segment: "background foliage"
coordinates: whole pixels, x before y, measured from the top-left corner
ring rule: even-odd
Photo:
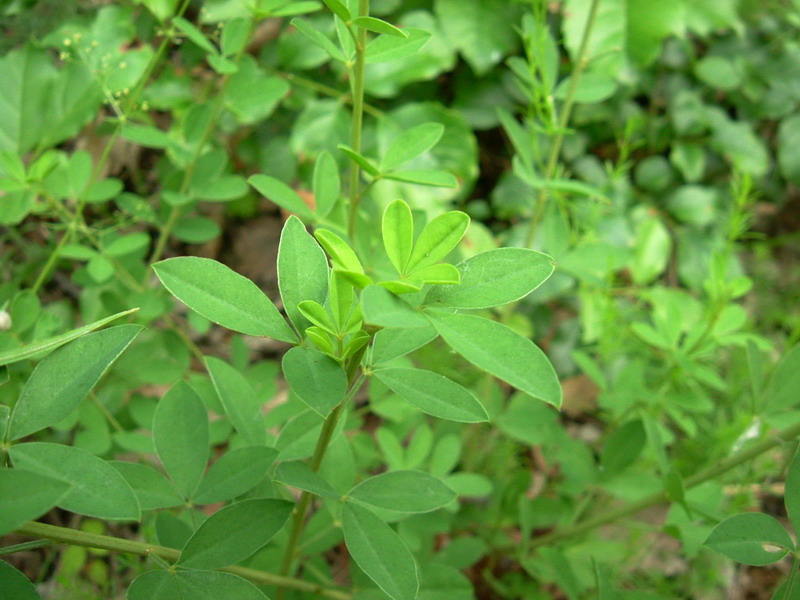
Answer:
[[[775,562],[798,551],[781,523],[797,522],[796,445],[800,372],[798,233],[800,229],[800,2],[792,1],[519,0],[372,0],[365,27],[363,127],[354,127],[354,37],[333,13],[348,2],[257,0],[74,2],[13,0],[0,7],[0,253],[1,362],[0,412],[7,469],[0,470],[0,503],[26,484],[42,504],[18,522],[0,519],[9,547],[33,537],[68,542],[45,528],[13,531],[57,505],[41,521],[83,532],[154,542],[172,551],[146,559],[131,545],[119,553],[79,545],[11,549],[0,575],[13,599],[37,597],[13,565],[36,583],[42,598],[122,598],[136,576],[144,599],[173,584],[192,599],[203,589],[258,598],[255,586],[214,569],[236,564],[276,574],[290,542],[289,512],[301,489],[319,499],[300,540],[301,581],[363,598],[414,597],[406,583],[419,565],[420,598],[795,598],[797,562]],[[499,282],[500,300],[432,292],[424,302],[471,310],[488,333],[498,322],[543,348],[564,390],[537,393],[501,370],[502,348],[485,335],[486,360],[470,355],[447,328],[447,317],[371,341],[369,360],[396,359],[353,393],[318,473],[304,467],[332,405],[326,393],[290,381],[311,359],[286,344],[297,341],[283,318],[225,321],[177,288],[180,277],[176,256],[214,258],[256,283],[308,337],[319,356],[352,357],[372,332],[326,311],[329,261],[293,214],[317,229],[317,240],[349,282],[402,280],[439,281],[445,270],[418,275],[399,241],[394,256],[380,226],[388,206],[402,226],[399,197],[412,209],[411,235],[441,215],[469,214],[470,228],[437,258],[455,264],[501,247],[531,248],[553,257],[556,271],[530,295]],[[418,472],[443,485],[401,511],[382,504],[368,478]],[[408,304],[376,285],[360,294],[366,322],[390,330],[409,326]],[[459,413],[434,414],[412,390],[439,388],[445,376],[468,395]],[[305,274],[325,282],[287,291],[279,280],[295,240]],[[398,581],[376,581],[370,543],[406,548],[388,562]],[[41,471],[54,463],[100,478],[77,493],[61,485],[71,474]],[[107,329],[51,342],[44,340],[132,309]],[[158,568],[166,560],[188,568],[171,580]],[[351,256],[320,232],[335,231],[356,253]],[[351,221],[353,163],[361,209]],[[318,597],[311,587],[293,587],[288,598]],[[175,451],[176,422],[193,432]],[[273,597],[277,581],[249,579]],[[199,276],[222,286],[229,270]],[[13,472],[28,469],[42,477],[21,482]]]

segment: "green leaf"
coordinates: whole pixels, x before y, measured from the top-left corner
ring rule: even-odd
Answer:
[[[438,337],[437,331],[429,323],[428,327],[409,329],[382,329],[375,334],[372,349],[372,363],[377,365],[405,355],[425,345]]]
[[[2,468],[0,472],[0,536],[12,531],[26,522],[40,517],[60,502],[70,489],[70,484],[41,474],[20,469],[12,469]],[[0,591],[0,598],[4,597]]]
[[[251,23],[249,18],[237,18],[225,22],[221,38],[221,52],[226,56],[234,56],[245,48],[248,42]]]
[[[105,461],[86,451],[76,447],[47,443],[26,443],[12,446],[9,453],[15,468],[32,471],[50,478],[58,480],[72,486],[70,490],[58,503],[61,508],[78,514],[110,520],[140,520],[140,508],[135,494],[121,474]]]
[[[268,297],[251,281],[218,262],[210,259],[195,257],[179,257],[160,261],[152,266],[164,286],[177,298],[191,309],[215,323],[234,331],[256,336],[264,336],[287,342],[296,342],[296,336]]]
[[[315,44],[324,50],[332,58],[341,62],[345,62],[346,58],[340,49],[328,37],[318,30],[313,25],[302,19],[296,18],[291,21],[291,25],[293,26]]]
[[[356,26],[372,32],[400,37],[407,38],[408,34],[391,24],[378,18],[366,16],[361,16],[352,20],[352,24]]]
[[[289,350],[283,357],[282,366],[285,378],[293,392],[307,405],[321,416],[326,417],[344,399],[347,388],[347,378],[341,365],[336,361],[327,355],[312,349],[298,346]]]
[[[605,478],[610,479],[623,471],[634,462],[642,451],[647,440],[645,428],[641,420],[637,419],[626,423],[613,432],[605,441],[601,458],[602,472]]]
[[[142,250],[148,247],[150,243],[150,236],[143,232],[138,232],[119,237],[116,239],[105,248],[105,253],[110,256],[117,257],[125,256]]]
[[[197,487],[204,473],[209,453],[209,440],[208,417],[204,405],[193,389],[185,381],[180,381],[171,388],[158,403],[153,419],[153,437],[156,451],[165,470],[184,496],[189,498]]]
[[[461,275],[459,271],[455,266],[445,263],[439,263],[421,269],[417,269],[414,273],[414,277],[419,279],[428,284],[445,285],[458,285],[461,281]]]
[[[216,571],[179,570],[174,572],[168,571],[150,571],[138,576],[129,587],[127,600],[218,600],[223,597],[239,600],[267,600],[266,596],[250,582],[234,574]]]
[[[391,328],[404,328],[427,327],[428,322],[421,312],[411,306],[401,298],[380,286],[370,285],[365,288],[362,294],[362,306],[365,322],[374,325]]]
[[[327,7],[336,15],[343,21],[346,22],[350,21],[351,17],[350,13],[345,4],[344,4],[338,0],[322,0]]]
[[[414,28],[404,28],[409,37],[403,38],[391,35],[382,35],[371,40],[367,47],[365,60],[366,64],[373,64],[399,60],[413,56],[429,43],[432,36],[431,32]]]
[[[343,530],[346,546],[358,566],[389,596],[394,600],[414,600],[418,594],[419,585],[416,562],[403,541],[393,529],[370,511],[350,503],[345,503],[343,511]]]
[[[416,241],[406,268],[407,272],[412,274],[415,270],[423,268],[438,262],[447,256],[458,244],[466,232],[470,221],[468,215],[459,211],[450,211],[435,218],[427,224]]]
[[[315,472],[305,463],[299,461],[281,462],[277,468],[275,473],[274,480],[280,483],[305,491],[307,491],[320,497],[338,500],[340,496],[325,479]]]
[[[0,58],[0,76],[4,83],[0,92],[0,104],[3,108],[3,117],[0,121],[0,150],[11,150],[20,155],[24,154],[35,147],[45,133],[45,122],[42,117],[46,112],[46,106],[54,74],[54,70],[47,52],[36,49],[29,43],[20,49],[12,51]]]
[[[777,155],[781,173],[785,178],[796,185],[800,185],[800,157],[796,149],[800,146],[800,115],[794,114],[787,117],[782,120],[778,129],[777,142]]]
[[[384,179],[429,186],[436,187],[454,188],[458,186],[458,181],[452,174],[441,170],[409,170],[407,171],[395,171],[383,174]]]
[[[247,181],[253,187],[263,196],[290,212],[294,213],[304,220],[310,222],[314,221],[314,216],[311,210],[295,191],[281,181],[273,177],[261,174],[250,176]]]
[[[199,47],[209,53],[213,54],[217,54],[217,50],[205,35],[194,25],[185,19],[177,16],[172,19],[173,25],[187,37],[191,41]]]
[[[444,126],[439,123],[423,123],[401,133],[389,146],[381,164],[381,171],[390,171],[403,164],[413,159],[434,147],[441,139],[444,132]]]
[[[234,427],[249,445],[262,446],[266,443],[266,429],[262,412],[262,404],[258,399],[255,392],[247,379],[236,369],[220,359],[213,357],[205,357],[206,367],[211,377],[214,387],[227,415]]]
[[[62,334],[29,344],[29,345],[0,352],[0,366],[10,364],[35,357],[38,354],[54,349],[82,336],[124,316],[129,315],[139,310],[138,308],[133,308],[99,320],[79,328],[68,331]]]
[[[647,284],[664,272],[667,266],[671,253],[672,241],[668,231],[659,219],[652,218],[641,223],[637,230],[634,251],[634,257],[631,266],[631,273],[635,284],[642,285]]]
[[[796,406],[800,400],[800,345],[796,345],[784,356],[770,380],[765,393],[766,404],[770,411],[784,410]]]
[[[413,216],[407,203],[402,200],[396,200],[387,206],[383,214],[382,223],[382,232],[384,247],[389,258],[398,273],[404,274],[405,267],[410,257],[414,241]]]
[[[536,251],[520,248],[500,248],[478,254],[458,264],[457,268],[461,274],[461,283],[457,285],[446,285],[433,288],[426,298],[425,304],[435,307],[446,307],[468,309],[488,308],[517,301],[531,292],[549,278],[554,269],[554,261],[550,256]]]
[[[126,139],[138,145],[151,148],[168,148],[172,142],[167,133],[155,127],[126,123],[121,130],[121,136]]]
[[[227,501],[246,493],[259,484],[265,477],[268,471],[278,454],[276,449],[264,446],[254,446],[229,450],[214,463],[205,475],[194,494],[192,499],[195,504],[201,505]]]
[[[69,415],[140,332],[142,327],[135,325],[120,325],[84,336],[50,354],[39,363],[23,388],[11,416],[8,439],[16,440],[52,425]]]
[[[187,542],[182,551],[177,564],[190,569],[217,569],[240,562],[254,553],[266,544],[283,526],[291,513],[294,506],[291,502],[273,499],[249,499],[224,507],[205,520]]]
[[[721,522],[713,529],[705,544],[714,550],[738,562],[755,566],[761,566],[777,562],[795,548],[790,536],[779,522],[772,516],[755,512],[736,515]]]
[[[310,300],[305,300],[298,305],[299,310],[306,319],[327,332],[336,335],[338,327],[329,313],[320,303]]]
[[[338,167],[332,155],[326,150],[321,153],[317,158],[315,165],[313,176],[313,189],[315,201],[315,212],[318,218],[323,218],[327,216],[334,207],[339,197],[341,189],[341,185]]]
[[[435,417],[453,421],[471,423],[488,421],[489,417],[482,404],[465,388],[453,381],[432,371],[410,368],[387,368],[374,371],[374,376],[402,398],[420,410]]]
[[[431,310],[428,314],[437,330],[447,344],[473,364],[515,387],[519,390],[560,408],[562,401],[562,391],[557,375],[547,357],[534,343],[503,324],[480,317],[469,315],[440,313]]]
[[[121,461],[109,461],[110,465],[116,469],[125,479],[133,490],[143,511],[175,507],[185,505],[185,500],[173,483],[158,471],[148,465]]]
[[[368,478],[351,489],[348,493],[348,497],[376,508],[406,513],[422,513],[434,511],[449,504],[456,499],[456,494],[437,478],[423,472],[406,470],[399,470],[384,473]]]
[[[345,241],[338,235],[328,230],[322,229],[317,229],[314,234],[317,240],[322,246],[331,258],[333,263],[334,268],[349,272],[360,274],[364,273],[363,268],[358,258],[355,253]]]
[[[0,600],[41,600],[40,596],[37,592],[35,586],[19,571],[4,561],[0,561]]]
[[[371,175],[376,176],[380,174],[379,169],[368,159],[345,144],[340,144],[336,147],[344,153],[361,167],[365,171]]]
[[[325,302],[328,290],[329,268],[325,252],[306,230],[305,225],[296,217],[292,216],[286,221],[281,234],[277,264],[279,288],[287,314],[299,332],[309,327],[308,319],[304,318],[297,306],[303,301],[313,301],[321,304]]]

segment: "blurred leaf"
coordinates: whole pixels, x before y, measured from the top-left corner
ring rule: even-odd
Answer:
[[[789,535],[783,527],[774,517],[761,513],[745,513],[728,518],[717,525],[706,540],[705,544],[714,550],[738,562],[750,565],[761,566],[776,562],[796,548]]]

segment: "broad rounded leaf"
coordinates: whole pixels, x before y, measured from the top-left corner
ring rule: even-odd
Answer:
[[[562,391],[558,378],[552,365],[543,352],[531,341],[501,323],[472,315],[441,313],[430,310],[429,314],[434,326],[447,344],[473,364],[515,387],[519,390],[560,408],[562,401]]]
[[[202,402],[195,392],[186,382],[180,381],[173,386],[158,403],[153,420],[153,437],[156,451],[166,472],[185,496],[189,498],[202,478],[208,460],[209,444],[208,415]]]
[[[757,566],[767,565],[782,559],[789,551],[794,549],[794,544],[789,535],[783,527],[774,517],[761,513],[744,513],[725,519],[714,528],[705,543],[710,548],[732,559],[745,564]]]
[[[224,507],[205,520],[187,542],[181,553],[178,564],[185,567],[195,569],[217,569],[237,563],[248,557],[265,545],[285,524],[294,506],[291,502],[273,499],[250,499]]]
[[[422,411],[442,419],[460,422],[485,422],[489,420],[488,414],[481,403],[465,388],[450,379],[432,371],[410,368],[388,368],[375,370],[374,376],[386,385],[399,396]]]
[[[55,351],[40,362],[26,383],[13,410],[10,425],[9,440],[16,440],[54,424],[69,415],[143,328],[137,325],[121,325],[86,335]]]
[[[350,503],[345,503],[343,513],[343,531],[346,545],[352,557],[360,568],[389,596],[394,600],[414,600],[418,594],[419,584],[416,564],[412,555],[399,535],[388,525],[369,510]]]
[[[0,536],[10,532],[26,522],[39,517],[58,504],[70,489],[70,484],[38,473],[21,469],[12,469],[2,468],[0,472]]]
[[[28,579],[25,575],[4,561],[0,561],[0,600],[40,600],[41,598],[33,584]]]
[[[319,414],[325,417],[344,399],[347,387],[347,377],[341,365],[329,356],[313,349],[299,346],[289,350],[283,357],[282,365],[285,378],[292,390],[302,401]]]
[[[466,232],[470,221],[468,215],[459,211],[451,211],[436,217],[427,224],[416,241],[406,268],[407,273],[412,273],[416,269],[420,269],[438,262],[446,257],[458,244]]]
[[[230,500],[247,492],[260,483],[265,478],[268,470],[279,453],[276,449],[263,446],[255,446],[229,450],[213,463],[195,492],[192,499],[195,504],[208,504]]]
[[[399,470],[384,473],[371,477],[363,481],[350,490],[347,496],[360,502],[377,508],[406,513],[422,513],[434,511],[448,504],[457,498],[455,492],[434,476],[418,471]]]
[[[303,331],[310,325],[297,308],[301,301],[315,301],[321,304],[325,302],[328,290],[329,268],[325,252],[307,231],[305,226],[297,217],[291,216],[286,222],[282,231],[279,246],[277,265],[279,288],[287,314],[298,331]]]
[[[231,330],[255,336],[265,336],[288,342],[296,342],[296,337],[273,303],[253,282],[214,260],[197,257],[179,257],[160,261],[152,266],[164,286],[177,298],[193,310],[212,321]]]
[[[261,403],[249,382],[242,373],[222,360],[214,357],[205,357],[206,366],[212,380],[214,387],[227,415],[234,427],[249,445],[264,445],[266,440],[266,428]]]
[[[554,269],[553,259],[548,255],[532,250],[520,248],[500,248],[478,254],[456,265],[461,275],[461,283],[457,285],[436,286],[432,288],[424,303],[434,307],[447,307],[469,309],[489,308],[517,301],[530,293],[550,277]]]
[[[84,450],[76,447],[49,443],[26,443],[13,446],[9,451],[14,467],[31,471],[73,486],[62,498],[57,505],[64,509],[78,514],[111,520],[140,520],[140,509],[138,501],[130,486],[120,473],[107,462]]]

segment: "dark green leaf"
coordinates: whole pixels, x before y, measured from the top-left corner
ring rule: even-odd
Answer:
[[[302,462],[296,461],[290,462],[283,462],[279,464],[276,470],[274,480],[280,483],[302,490],[307,491],[318,496],[335,500],[340,498],[340,495],[333,489],[329,483],[318,474],[311,470],[309,466]]]
[[[34,472],[18,469],[12,469],[2,468],[0,472],[0,536],[7,534],[26,522],[38,518],[59,503],[71,488],[68,483]]]
[[[33,584],[19,571],[4,561],[0,561],[0,600],[42,600]]]
[[[228,417],[235,428],[250,445],[264,445],[266,438],[266,429],[262,412],[262,404],[258,399],[255,392],[247,379],[236,369],[218,358],[206,357],[205,361],[215,389]]]
[[[344,399],[347,387],[347,378],[341,365],[333,359],[327,355],[312,349],[298,346],[289,350],[283,357],[282,364],[285,378],[293,392],[306,404],[321,416],[325,417]]]
[[[368,478],[357,485],[348,492],[348,497],[377,508],[398,512],[409,513],[420,513],[431,512],[447,505],[456,499],[456,494],[437,478],[423,472],[415,471],[399,470],[381,474]]]
[[[774,517],[761,513],[745,513],[728,518],[717,525],[704,543],[714,550],[734,560],[748,565],[761,566],[776,562],[782,558],[795,547],[789,535],[783,527]]]
[[[154,510],[185,505],[185,500],[174,484],[167,479],[159,472],[153,468],[144,464],[119,461],[109,461],[110,465],[116,469],[125,479],[133,490],[138,500],[142,510]]]
[[[411,306],[401,298],[380,286],[370,285],[365,288],[362,294],[362,306],[365,322],[376,326],[391,328],[406,328],[427,327],[429,323],[422,313]]]
[[[237,497],[249,491],[262,481],[278,454],[276,449],[263,446],[254,446],[229,450],[214,463],[205,475],[193,496],[193,502],[200,505],[226,501]]]

